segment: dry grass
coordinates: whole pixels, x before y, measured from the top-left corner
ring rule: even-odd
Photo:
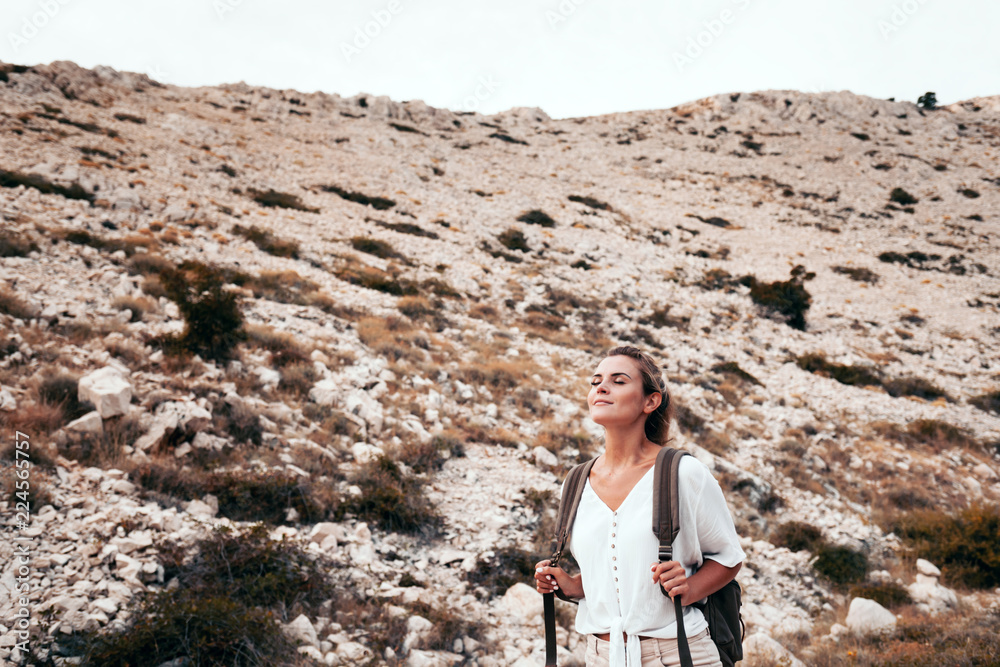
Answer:
[[[7,287],[3,287],[0,291],[0,314],[6,314],[18,319],[27,320],[37,317],[38,311]]]

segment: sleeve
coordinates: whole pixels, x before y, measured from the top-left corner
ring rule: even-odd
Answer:
[[[731,514],[720,486],[707,466],[693,457],[686,457],[682,462],[692,468],[689,478],[692,482],[689,486],[692,493],[689,502],[693,503],[695,524],[697,525],[697,538],[698,547],[702,555],[717,562],[726,567],[732,567],[742,562],[747,557],[741,546]]]

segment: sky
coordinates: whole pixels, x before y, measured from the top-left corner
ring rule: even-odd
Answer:
[[[218,85],[238,82],[304,92],[386,95],[395,100],[422,100],[431,106],[491,114],[517,106],[540,107],[553,118],[580,117],[623,111],[667,108],[711,95],[773,89],[815,92],[844,90],[879,98],[916,101],[924,92],[935,91],[939,105],[1000,93],[1000,4],[994,0],[703,0],[507,0],[489,3],[466,0],[3,0],[0,15],[0,61],[30,65],[68,59],[88,68],[100,65],[147,74],[161,82],[185,86]]]

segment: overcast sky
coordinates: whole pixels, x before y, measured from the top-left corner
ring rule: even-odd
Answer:
[[[926,91],[935,91],[940,104],[1000,93],[1000,2],[987,0],[709,0],[682,3],[675,0],[515,0],[485,3],[468,0],[104,0],[1,0],[0,61],[32,65],[66,58],[88,68],[104,63],[120,70],[143,72],[162,82],[191,86],[239,82],[310,92],[318,90],[348,96],[361,92],[402,100],[421,99],[433,106],[493,113],[516,106],[538,106],[555,118],[668,107],[714,94],[772,89],[792,89],[809,92],[846,90],[875,97],[914,101]]]

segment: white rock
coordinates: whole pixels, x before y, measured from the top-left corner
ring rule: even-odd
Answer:
[[[362,644],[355,642],[345,642],[337,646],[336,651],[338,656],[347,660],[357,662],[370,658],[372,654],[371,650]]]
[[[536,446],[532,451],[535,462],[538,464],[549,466],[556,466],[558,463],[558,459],[554,453],[542,446]]]
[[[343,390],[343,383],[335,379],[324,379],[315,383],[310,390],[308,395],[310,400],[322,406],[334,405],[337,401],[339,396]]]
[[[502,602],[514,620],[523,624],[527,624],[537,621],[543,612],[542,595],[535,589],[524,583],[519,582],[510,587],[503,596]]]
[[[110,598],[101,598],[93,601],[92,606],[110,616],[116,614],[119,609],[119,603]]]
[[[351,448],[351,452],[355,459],[359,463],[366,463],[375,459],[384,454],[384,450],[377,446],[361,442],[357,442]]]
[[[325,544],[328,538],[333,538],[333,548],[336,548],[337,540],[338,536],[343,538],[344,534],[344,530],[339,524],[331,522],[319,522],[309,531],[308,536],[311,541],[321,544]]]
[[[308,646],[319,648],[319,639],[314,626],[307,616],[301,614],[292,621],[284,626],[285,634],[294,641],[298,641]]]
[[[16,400],[10,391],[5,387],[0,386],[0,411],[10,412],[15,410],[17,406]]]
[[[893,631],[896,626],[896,618],[894,614],[875,601],[863,598],[854,598],[850,604],[846,622],[847,627],[856,634],[866,635]]]
[[[120,370],[110,365],[83,376],[78,382],[78,400],[91,402],[102,418],[125,414],[129,411],[132,394],[132,387]]]
[[[280,383],[281,375],[279,371],[265,367],[256,367],[254,370],[264,388],[274,389]]]
[[[217,514],[217,509],[200,500],[195,499],[186,504],[185,509],[189,514],[213,517]]]
[[[916,562],[917,571],[922,575],[929,577],[940,577],[942,571],[930,562],[922,558],[918,558]]]
[[[780,665],[784,667],[805,667],[804,663],[799,660],[789,651],[779,643],[769,636],[758,631],[745,639],[743,644],[744,654],[744,660],[762,665]]]
[[[64,428],[66,431],[80,433],[88,433],[99,434],[103,432],[103,422],[100,413],[95,410],[88,413],[68,423]]]

